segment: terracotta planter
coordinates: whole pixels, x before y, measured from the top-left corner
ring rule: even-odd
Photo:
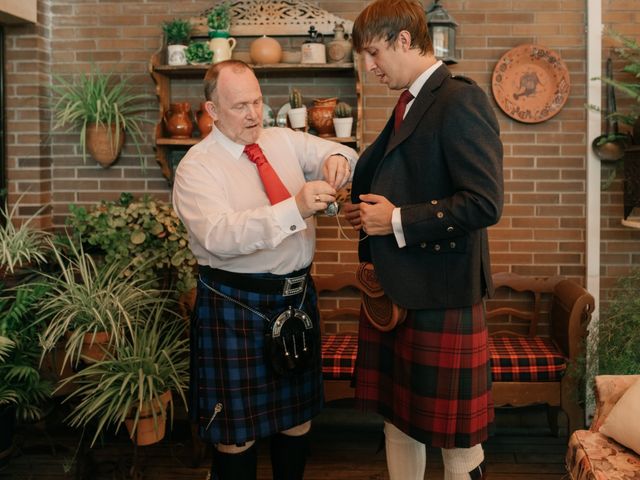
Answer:
[[[109,350],[109,342],[111,338],[111,334],[108,332],[98,332],[94,334],[85,334],[80,356],[85,363],[95,363],[104,360]]]
[[[124,420],[130,437],[134,443],[141,446],[153,444],[159,442],[164,438],[166,429],[166,412],[169,404],[172,400],[172,392],[169,390],[159,396],[160,402],[160,406],[156,400],[154,406],[156,414],[157,424],[157,428],[151,408],[151,404],[144,405],[140,412],[137,424],[134,432],[135,415],[135,411],[131,411],[130,417]]]
[[[86,136],[86,147],[90,154],[102,167],[107,168],[117,159],[123,146],[125,134],[124,131],[120,131],[119,135],[116,134],[116,126],[93,123],[87,125]]]

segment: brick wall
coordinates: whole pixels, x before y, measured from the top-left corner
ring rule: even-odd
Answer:
[[[167,0],[130,1],[88,0],[39,0],[39,26],[6,27],[7,49],[8,176],[12,202],[20,192],[29,191],[23,214],[49,202],[53,208],[42,224],[62,225],[70,203],[87,203],[116,198],[123,190],[138,194],[146,192],[167,200],[170,191],[156,164],[152,144],[152,126],[148,128],[143,147],[145,170],[141,166],[133,146],[128,142],[118,162],[109,169],[102,169],[92,160],[83,162],[75,133],[52,131],[46,108],[52,74],[69,78],[73,73],[89,71],[91,64],[130,76],[138,89],[153,96],[155,87],[147,71],[147,60],[160,45],[161,21],[175,17],[189,17],[213,5],[213,1],[172,2]],[[583,283],[585,272],[585,204],[586,151],[591,139],[586,138],[586,76],[585,1],[563,0],[512,2],[505,0],[446,0],[443,4],[459,23],[458,38],[461,60],[452,71],[474,78],[491,97],[490,85],[492,71],[500,56],[513,47],[525,43],[541,44],[558,52],[570,69],[571,95],[560,113],[544,123],[524,124],[511,120],[494,104],[501,126],[505,152],[506,205],[502,221],[489,231],[495,271],[512,271],[525,274],[570,276]],[[622,182],[619,177],[602,196],[602,289],[609,289],[612,279],[640,259],[640,231],[621,227]],[[356,263],[356,242],[340,238],[334,219],[320,217],[316,269],[321,274]],[[367,75],[363,86],[365,113],[364,119],[365,143],[372,142],[392,111],[397,95]],[[603,1],[604,22],[629,35],[636,35],[640,14],[634,1],[626,0]],[[320,0],[317,5],[340,16],[353,20],[368,1],[345,0],[339,1]],[[195,107],[200,92],[196,90],[192,102]]]

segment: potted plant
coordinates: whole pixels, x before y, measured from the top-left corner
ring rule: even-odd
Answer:
[[[64,343],[63,369],[68,364],[75,368],[82,359],[86,363],[102,359],[107,352],[122,345],[125,330],[131,330],[140,318],[140,313],[151,309],[157,301],[158,292],[150,287],[150,281],[135,274],[136,265],[115,261],[99,265],[81,246],[77,247],[71,239],[67,239],[65,248],[52,243],[57,272],[43,274],[43,282],[49,288],[40,299],[38,321],[44,325],[40,340],[43,350],[42,356],[55,349],[60,342]],[[126,270],[133,270],[134,274],[129,276],[123,275]]]
[[[295,88],[291,90],[289,97],[289,103],[291,107],[287,113],[291,127],[294,129],[303,129],[306,127],[307,115],[307,110],[302,101],[302,96],[299,90]]]
[[[352,107],[348,104],[344,102],[338,102],[333,113],[333,123],[335,131],[337,137],[341,138],[350,137],[351,135],[353,121],[352,112]]]
[[[159,441],[164,435],[165,418],[168,408],[173,416],[172,392],[177,394],[186,407],[185,391],[188,381],[188,339],[185,334],[184,321],[176,311],[170,299],[164,297],[142,321],[135,322],[122,343],[102,361],[90,365],[64,381],[61,386],[72,383],[78,387],[68,396],[67,400],[74,398],[78,401],[67,418],[71,426],[84,427],[93,423],[97,424],[92,444],[105,429],[114,426],[117,432],[123,424],[128,425],[130,438],[140,445],[147,445]]]
[[[213,57],[213,53],[206,42],[191,42],[187,48],[185,52],[186,57],[189,64],[207,64],[212,62]]]
[[[189,21],[182,19],[177,18],[164,23],[162,27],[167,44],[167,56],[169,65],[186,65],[187,63],[185,52],[189,43],[191,28]]]
[[[57,84],[52,85],[54,96],[53,108],[55,123],[54,128],[65,128],[69,131],[80,131],[80,142],[83,158],[86,162],[86,151],[101,165],[106,168],[118,158],[125,139],[125,132],[134,141],[139,157],[143,161],[140,145],[143,139],[142,127],[145,122],[154,123],[146,117],[146,112],[155,110],[150,103],[152,99],[147,95],[135,93],[129,86],[126,78],[116,80],[111,73],[103,73],[93,68],[90,73],[81,74],[78,79],[68,80],[60,76],[56,76]]]
[[[187,294],[195,288],[196,284],[195,270],[197,261],[189,249],[187,231],[170,204],[147,195],[135,200],[131,194],[124,192],[118,201],[104,201],[90,208],[71,205],[67,224],[75,231],[74,241],[83,243],[86,249],[104,256],[104,260],[109,263],[128,261],[136,268],[124,270],[123,274],[128,277],[136,275],[156,288],[175,291],[177,295]],[[149,265],[146,269],[141,265]]]
[[[216,4],[207,15],[207,23],[209,31],[209,38],[225,38],[229,37],[229,33],[231,21],[230,12],[230,3],[227,1]]]

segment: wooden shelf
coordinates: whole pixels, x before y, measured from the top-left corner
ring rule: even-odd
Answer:
[[[269,64],[248,64],[257,72],[282,71],[280,72],[305,70],[310,71],[350,71],[354,69],[354,64],[351,62],[347,63],[308,64],[291,64],[287,63]],[[174,66],[166,65],[154,65],[153,71],[164,75],[171,78],[203,77],[211,64],[197,65]]]
[[[200,137],[184,139],[168,138],[160,137],[156,139],[156,145],[177,146],[182,146],[180,145],[188,146],[192,146],[198,143],[201,139]]]

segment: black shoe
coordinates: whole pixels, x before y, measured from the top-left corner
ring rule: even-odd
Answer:
[[[488,478],[486,468],[486,461],[483,461],[482,463],[469,473],[471,480],[487,480]]]

